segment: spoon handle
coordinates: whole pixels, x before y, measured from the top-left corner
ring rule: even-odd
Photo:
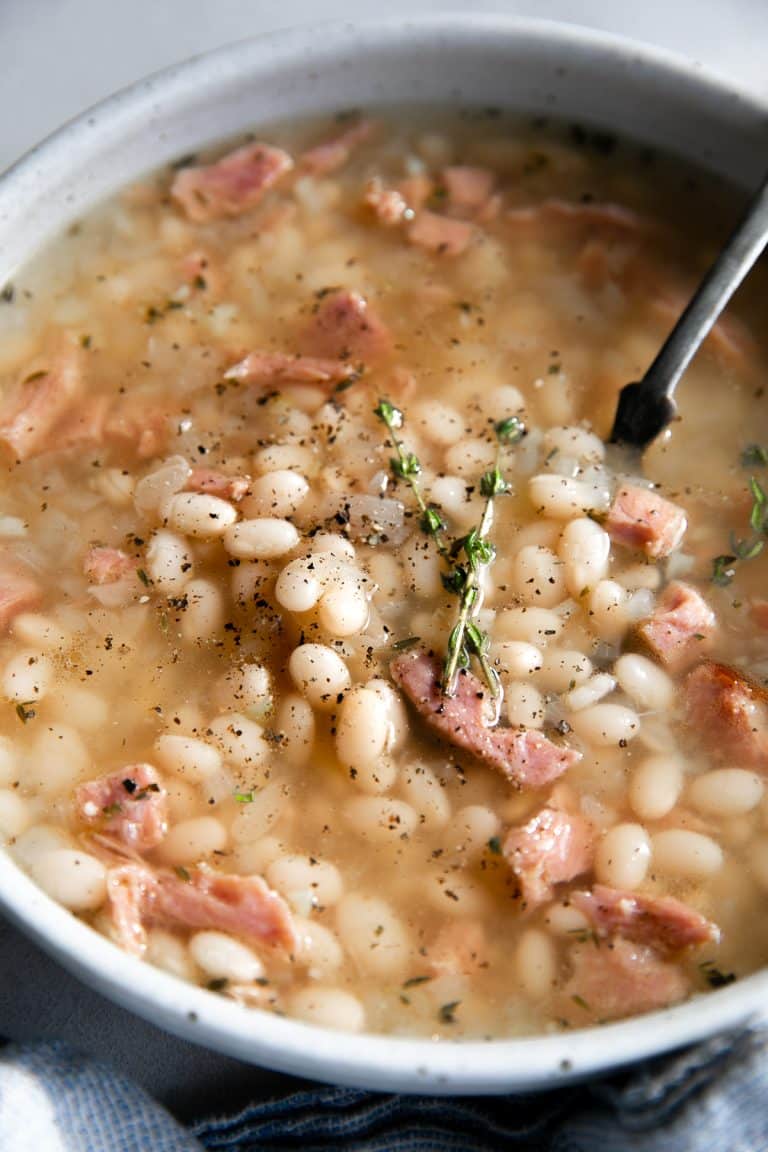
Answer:
[[[745,213],[669,335],[644,377],[641,387],[649,399],[672,398],[677,384],[698,348],[711,329],[731,297],[768,243],[768,176],[767,174]]]

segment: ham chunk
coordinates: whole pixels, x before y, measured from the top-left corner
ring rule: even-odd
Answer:
[[[364,205],[372,210],[378,222],[387,227],[395,226],[408,217],[409,206],[402,192],[395,188],[385,188],[379,179],[375,178],[368,182],[364,193],[363,200]]]
[[[450,923],[441,928],[432,945],[428,947],[429,967],[434,976],[477,976],[479,971],[489,966],[489,948],[482,922],[461,919]]]
[[[162,872],[158,874],[156,891],[150,913],[152,919],[194,929],[212,929],[292,950],[298,948],[298,939],[288,906],[260,877],[225,874],[199,869],[190,873],[188,880],[174,873]]]
[[[689,726],[713,759],[768,773],[768,693],[763,687],[732,667],[712,661],[705,661],[688,674],[684,686],[685,717]]]
[[[454,746],[471,754],[502,773],[509,781],[519,787],[542,787],[556,779],[572,765],[581,759],[581,753],[573,749],[555,744],[538,731],[488,726],[484,706],[486,692],[480,681],[468,671],[459,674],[455,695],[450,697],[443,695],[441,687],[442,663],[437,657],[421,652],[403,654],[390,663],[390,673],[416,709],[435,732]]]
[[[183,929],[211,929],[264,944],[279,946],[289,951],[298,950],[298,937],[288,905],[257,876],[244,876],[216,873],[201,868],[180,874],[166,870],[155,871],[139,860],[110,869],[107,876],[107,893],[114,937],[121,946],[135,955],[142,955],[146,945],[146,925],[155,923]]]
[[[356,378],[359,370],[351,363],[344,360],[266,352],[253,352],[225,372],[225,378],[236,380],[247,384],[272,385],[283,383],[306,383],[326,385],[333,385]]]
[[[315,146],[302,154],[300,158],[300,165],[303,170],[315,176],[325,176],[346,165],[352,150],[369,139],[375,126],[371,120],[361,120],[338,135]]]
[[[0,555],[0,631],[6,630],[15,616],[37,604],[41,598],[41,588],[30,570],[20,562],[6,555]]]
[[[167,793],[161,785],[157,772],[151,765],[139,763],[120,770],[107,776],[84,783],[76,791],[76,806],[80,816],[90,827],[98,829],[102,836],[117,840],[124,847],[136,852],[142,852],[158,846],[168,830],[168,810]]]
[[[642,234],[653,230],[654,224],[651,220],[624,206],[609,202],[591,201],[569,201],[551,197],[535,205],[512,208],[505,215],[510,224],[527,229],[532,227],[543,228],[561,223],[579,225],[591,231],[597,230],[633,236]]]
[[[136,561],[121,549],[110,547],[93,546],[89,549],[84,561],[84,573],[91,584],[99,586],[114,583],[137,569]]]
[[[456,256],[464,252],[473,238],[474,228],[471,223],[427,211],[421,211],[408,228],[408,239],[411,244],[422,247],[441,255]]]
[[[185,487],[186,491],[205,493],[236,502],[242,499],[249,492],[250,482],[247,477],[230,475],[207,468],[192,468]]]
[[[614,542],[633,549],[643,551],[648,557],[656,560],[666,557],[680,545],[687,527],[686,515],[683,509],[648,489],[625,485],[618,490],[603,525]]]
[[[695,946],[719,941],[719,931],[717,927],[683,902],[671,897],[658,897],[620,891],[603,885],[595,885],[591,891],[571,893],[570,902],[586,915],[600,938],[619,936],[638,944],[651,946],[660,953],[673,954]]]
[[[141,862],[130,862],[109,869],[106,876],[107,903],[111,920],[111,934],[116,943],[125,951],[140,958],[146,951],[147,937],[144,919],[147,906],[153,895],[156,884],[153,872]]]
[[[485,207],[493,192],[495,181],[494,173],[488,168],[466,166],[449,166],[442,171],[442,182],[447,196],[449,210],[462,214],[474,215]]]
[[[323,294],[304,336],[302,351],[312,358],[316,357],[369,362],[388,355],[392,349],[392,339],[388,329],[365,298],[357,292],[341,289]]]
[[[551,898],[555,884],[569,881],[592,868],[593,846],[591,829],[582,816],[546,806],[522,827],[510,829],[503,843],[503,854],[521,883],[523,899],[528,907],[537,905]]]
[[[66,346],[38,367],[25,372],[14,392],[3,404],[3,410],[0,414],[0,442],[15,461],[23,461],[59,447],[55,433],[57,425],[68,413],[82,393],[84,383],[81,357],[75,348]]]
[[[715,630],[716,624],[715,614],[697,590],[684,582],[673,581],[665,589],[652,615],[637,627],[638,635],[660,662],[675,671],[685,668],[703,654]]]
[[[180,206],[190,220],[199,223],[240,215],[256,206],[271,187],[293,167],[293,161],[285,151],[257,142],[237,149],[210,165],[184,168],[176,174],[171,187],[171,196]]]
[[[563,991],[560,1009],[564,1018],[574,1025],[618,1019],[664,1008],[685,999],[689,991],[689,981],[684,972],[674,964],[663,960],[650,948],[618,937],[611,944],[597,948],[592,944],[580,944],[572,948],[570,955],[572,974]]]

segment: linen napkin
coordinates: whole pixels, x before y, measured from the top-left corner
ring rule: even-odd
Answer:
[[[534,1152],[768,1152],[768,1032],[754,1029],[718,1037],[670,1057],[658,1058],[608,1078],[544,1093],[480,1098],[402,1096],[339,1088],[320,1087],[248,1107],[237,1115],[206,1120],[186,1129],[149,1095],[117,1071],[62,1044],[8,1045],[0,1052],[0,1151],[5,1152],[277,1152],[289,1149],[314,1152],[490,1152],[500,1149]]]

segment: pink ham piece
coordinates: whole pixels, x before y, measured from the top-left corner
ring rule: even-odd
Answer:
[[[116,582],[137,569],[136,561],[121,549],[110,547],[93,546],[88,550],[84,562],[84,573],[90,583],[100,586]]]
[[[310,323],[303,336],[301,351],[312,357],[330,358],[345,361],[363,361],[367,363],[387,356],[392,350],[392,339],[388,329],[365,298],[359,293],[345,289],[341,289],[322,293]]]
[[[395,226],[408,217],[409,206],[403,194],[395,188],[385,188],[379,179],[372,179],[367,185],[364,193],[363,200],[364,205],[372,210],[378,222],[387,227]]]
[[[441,177],[447,196],[449,210],[462,214],[474,215],[485,207],[490,199],[494,189],[495,179],[493,172],[487,168],[467,166],[449,166],[443,170]]]
[[[72,346],[64,346],[48,360],[23,374],[14,392],[4,404],[4,410],[0,416],[0,442],[15,461],[23,461],[59,447],[55,433],[56,427],[82,393],[84,381],[81,355]]]
[[[590,827],[582,816],[546,806],[523,826],[510,829],[503,842],[502,851],[512,870],[521,882],[523,899],[528,907],[533,907],[551,898],[554,885],[571,880],[592,868],[593,840]]]
[[[654,222],[623,206],[609,202],[589,201],[569,201],[553,198],[535,205],[513,208],[506,213],[506,219],[512,224],[528,228],[532,225],[563,222],[585,226],[592,230],[598,229],[633,235],[654,231]]]
[[[629,548],[642,551],[650,558],[657,560],[666,557],[680,545],[687,527],[686,515],[683,509],[648,489],[624,484],[617,492],[603,525],[614,542]]]
[[[369,139],[375,126],[371,120],[361,120],[340,134],[311,148],[300,156],[299,163],[302,169],[314,176],[325,176],[337,170],[346,164],[353,149]]]
[[[579,944],[571,949],[570,958],[572,974],[563,991],[559,1011],[573,1025],[618,1019],[664,1008],[685,999],[689,991],[689,980],[677,965],[662,960],[652,949],[618,937],[612,943],[597,948],[592,944]]]
[[[411,244],[430,250],[439,255],[458,256],[466,250],[473,238],[474,228],[471,223],[427,211],[420,211],[408,228],[408,239]]]
[[[108,870],[107,891],[114,935],[122,947],[135,955],[142,955],[146,945],[146,924],[156,923],[184,929],[212,929],[264,944],[278,946],[292,953],[298,950],[299,940],[288,905],[260,877],[223,874],[199,868],[180,874],[164,870],[154,871],[142,862],[136,861]]]
[[[227,370],[224,375],[226,379],[236,380],[246,384],[273,385],[284,383],[303,383],[333,385],[355,378],[360,370],[345,360],[256,351],[250,354]]]
[[[681,670],[696,661],[705,651],[715,631],[716,625],[715,614],[697,590],[684,582],[673,581],[664,590],[652,615],[638,625],[637,634],[647,647],[660,662],[674,671]]]
[[[597,935],[602,938],[620,936],[638,944],[647,945],[664,954],[672,954],[707,943],[716,943],[719,939],[719,928],[687,905],[673,897],[658,897],[620,891],[603,885],[595,885],[592,890],[571,893],[570,902],[587,916]]]
[[[190,220],[199,223],[240,215],[255,207],[271,187],[293,167],[293,161],[285,151],[257,142],[240,148],[226,155],[211,165],[184,168],[176,174],[171,187],[171,196],[180,206]]]
[[[138,763],[107,776],[84,783],[77,789],[75,800],[78,813],[90,827],[97,829],[102,836],[112,838],[131,851],[142,852],[156,847],[163,840],[168,828],[168,809],[167,794],[155,769],[150,764]]]
[[[37,604],[42,596],[41,588],[30,570],[20,562],[7,555],[0,554],[0,631],[5,631],[16,616]]]
[[[437,976],[447,975],[454,976],[477,976],[479,971],[489,966],[489,949],[485,931],[482,922],[461,919],[443,926],[439,931],[433,943],[427,948],[430,971]]]
[[[581,753],[574,749],[556,745],[538,731],[487,726],[484,705],[486,692],[480,681],[468,671],[459,673],[455,696],[444,696],[441,689],[442,661],[424,651],[399,655],[390,665],[390,674],[429,726],[450,743],[498,770],[517,787],[541,788],[556,779],[581,758]]]
[[[712,661],[705,661],[688,674],[683,687],[685,718],[690,729],[713,759],[768,773],[768,692],[763,687],[732,667]]]
[[[228,475],[211,469],[201,468],[192,468],[185,487],[185,491],[190,491],[210,494],[236,502],[242,499],[249,491],[250,483],[248,477]]]

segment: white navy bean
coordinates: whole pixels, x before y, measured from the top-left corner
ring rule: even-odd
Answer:
[[[170,529],[182,535],[203,539],[211,539],[222,537],[230,526],[234,524],[237,518],[237,512],[231,504],[220,498],[209,494],[199,493],[177,493],[168,501],[165,511],[165,520]]]
[[[640,824],[620,823],[607,830],[598,843],[595,860],[595,876],[599,882],[615,888],[631,890],[638,888],[645,879],[651,860],[651,842],[645,829]]]
[[[718,843],[710,837],[698,832],[681,828],[660,830],[652,837],[652,847],[654,862],[654,869],[666,874],[692,880],[702,880],[716,873],[723,864],[723,853]]]
[[[267,560],[278,559],[294,549],[299,541],[298,530],[288,520],[272,518],[259,518],[255,519],[242,520],[227,527],[223,537],[226,550],[233,556],[245,560]]]
[[[314,707],[324,711],[332,711],[339,706],[341,696],[351,685],[350,673],[342,658],[329,646],[313,643],[307,643],[296,647],[289,658],[288,671],[295,685]]]
[[[660,754],[645,758],[635,769],[629,782],[629,801],[633,811],[641,820],[654,820],[663,818],[675,807],[683,786],[683,768],[678,758],[671,755]]]
[[[224,933],[216,931],[201,931],[192,935],[189,941],[190,956],[206,976],[215,979],[222,979],[235,983],[250,983],[263,977],[265,971],[263,963],[253,950],[241,942]]]
[[[688,792],[688,797],[693,807],[704,814],[720,817],[729,817],[742,815],[753,810],[761,801],[764,791],[763,781],[757,773],[737,768],[725,768],[710,771],[697,777],[691,782]]]

